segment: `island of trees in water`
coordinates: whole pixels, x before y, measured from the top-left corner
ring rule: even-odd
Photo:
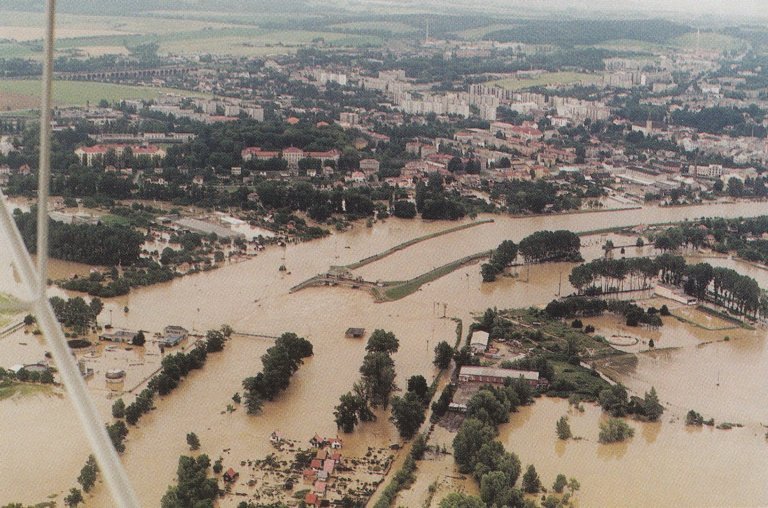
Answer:
[[[580,250],[581,243],[579,235],[566,230],[548,231],[544,230],[534,233],[525,238],[517,246],[512,240],[505,240],[494,250],[488,263],[481,265],[481,273],[484,282],[491,282],[508,267],[514,263],[519,254],[523,259],[525,263],[563,262],[575,262],[582,261]]]

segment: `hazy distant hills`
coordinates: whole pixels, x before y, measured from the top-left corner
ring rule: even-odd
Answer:
[[[180,0],[173,1],[163,0],[57,0],[57,11],[63,13],[117,15],[134,15],[143,13],[148,11],[193,10],[235,13],[278,12],[298,10],[306,8],[307,4],[304,0]],[[0,0],[0,9],[9,10],[36,11],[42,11],[44,7],[44,0]]]

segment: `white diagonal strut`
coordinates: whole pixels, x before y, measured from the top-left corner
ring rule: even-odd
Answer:
[[[104,424],[89,395],[74,358],[70,353],[62,330],[56,319],[46,294],[48,250],[48,203],[50,172],[51,92],[53,65],[55,13],[55,0],[46,0],[45,56],[43,70],[40,128],[40,148],[37,231],[37,243],[38,269],[36,274],[33,264],[1,194],[0,199],[0,230],[9,241],[12,254],[22,282],[34,293],[32,308],[42,331],[50,347],[61,378],[69,394],[98,463],[104,479],[110,489],[116,505],[122,508],[139,508],[139,503],[105,428]]]

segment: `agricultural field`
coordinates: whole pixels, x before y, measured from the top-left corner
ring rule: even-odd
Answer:
[[[9,324],[10,324],[17,315],[19,315],[22,309],[18,300],[7,294],[0,293],[0,330]]]
[[[389,32],[395,34],[403,34],[416,32],[421,30],[420,28],[400,22],[388,21],[370,21],[368,22],[349,22],[330,25],[327,28],[334,30],[357,31],[374,31]]]
[[[356,35],[332,32],[298,31],[275,31],[263,33],[258,30],[253,30],[253,35],[224,36],[201,39],[178,39],[170,38],[160,43],[160,53],[187,54],[201,53],[226,54],[241,56],[259,56],[292,52],[298,47],[309,44],[316,40],[321,39],[327,44],[338,46],[354,46],[377,45],[381,44],[381,39],[373,36]]]
[[[606,41],[589,47],[605,49],[612,51],[626,51],[657,54],[664,52],[664,46],[650,42],[630,39],[619,39],[617,40]]]
[[[507,30],[515,28],[518,25],[508,24],[494,24],[477,28],[473,28],[455,32],[454,35],[467,40],[478,40],[484,38],[487,34],[502,30]]]
[[[178,19],[171,23],[164,19],[157,17],[97,16],[87,16],[68,14],[58,14],[57,19],[56,35],[58,39],[93,36],[163,33],[201,30],[215,28],[224,28],[233,24],[207,21],[203,20]],[[42,13],[12,11],[0,11],[0,19],[10,20],[4,26],[0,26],[0,33],[4,38],[6,33],[13,33],[18,36],[17,40],[36,40],[42,38],[45,21]]]
[[[749,46],[746,41],[733,37],[727,35],[710,32],[704,32],[699,35],[697,33],[691,32],[678,37],[669,41],[670,45],[680,49],[685,49],[692,50],[698,48],[707,51],[731,51],[745,49]]]
[[[554,85],[579,84],[589,85],[600,82],[601,75],[571,72],[555,72],[553,73],[544,73],[537,77],[529,79],[523,78],[510,78],[492,81],[485,83],[488,85],[496,85],[508,90],[521,90],[527,88]]]
[[[12,58],[35,59],[42,58],[42,48],[10,41],[0,42],[0,58],[4,58],[8,59]]]
[[[173,89],[110,84],[106,83],[63,81],[56,81],[53,86],[53,99],[56,106],[74,106],[97,103],[102,99],[112,102],[124,99],[154,99],[165,93],[182,93],[181,91]],[[39,80],[0,80],[0,110],[14,110],[34,108],[39,107],[41,84]],[[183,93],[188,95],[203,95],[184,91]]]
[[[26,397],[31,395],[44,394],[48,395],[52,393],[52,389],[50,385],[45,385],[28,383],[6,382],[0,382],[0,401],[5,399],[12,398]]]

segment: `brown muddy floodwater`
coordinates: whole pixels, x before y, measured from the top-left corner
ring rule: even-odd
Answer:
[[[331,266],[351,263],[416,237],[449,228],[455,224],[389,220],[369,228],[359,224],[351,231],[310,243],[269,248],[254,259],[147,288],[107,301],[99,323],[156,332],[170,323],[201,331],[228,323],[237,331],[273,335],[291,330],[313,341],[315,353],[294,376],[289,389],[251,418],[240,409],[228,414],[226,409],[243,378],[257,373],[270,340],[236,336],[221,354],[211,355],[204,369],[191,374],[174,393],[157,401],[155,410],[130,429],[123,459],[143,506],[157,506],[167,486],[174,481],[178,455],[188,452],[184,434],[194,431],[201,438],[201,451],[238,470],[241,461],[262,458],[272,450],[267,438],[274,429],[304,444],[315,433],[334,437],[333,407],[358,377],[366,341],[343,338],[348,326],[391,329],[400,339],[400,351],[394,356],[401,388],[413,373],[434,377],[433,349],[439,340],[455,341],[455,321],[442,318],[441,303],[447,316],[463,320],[465,332],[474,315],[491,306],[505,308],[547,304],[560,289],[563,295],[572,290],[568,284],[569,263],[534,267],[491,284],[482,284],[478,265],[465,267],[427,285],[413,295],[393,303],[376,304],[367,293],[346,288],[312,288],[291,294],[288,289]],[[596,444],[598,411],[588,408],[585,415],[574,416],[575,432],[591,440],[568,443],[559,455],[553,423],[568,407],[545,398],[520,412],[502,431],[503,442],[526,463],[533,462],[547,484],[561,471],[582,481],[581,506],[653,505],[657,506],[768,505],[768,456],[759,423],[768,420],[766,405],[764,330],[745,338],[696,348],[711,338],[694,329],[684,332],[693,335],[669,361],[643,354],[634,372],[624,373],[628,387],[640,392],[655,384],[663,402],[673,404],[662,423],[638,432],[631,444],[608,449]],[[66,398],[31,397],[0,402],[0,448],[5,469],[0,471],[0,501],[40,502],[53,493],[61,498],[72,486],[89,452]],[[751,203],[711,206],[639,210],[519,219],[492,217],[497,221],[421,243],[355,271],[369,279],[403,280],[469,254],[494,248],[503,239],[519,240],[538,229],[589,230],[624,225],[673,221],[704,216],[751,216],[761,211]],[[89,363],[98,372],[88,384],[106,423],[114,397],[99,374],[115,365],[126,365],[132,379],[141,379],[159,360],[151,343],[146,352],[97,349]],[[344,437],[344,456],[364,455],[368,446],[386,447],[399,439],[393,426],[385,415]],[[20,363],[19,356],[41,358],[46,346],[20,331],[0,340],[0,367]],[[748,425],[743,429],[689,432],[679,420],[689,406],[718,419],[732,419]],[[706,404],[697,392],[698,383],[707,381],[714,363],[720,367],[721,393]],[[112,506],[108,491],[101,485],[87,499],[87,506]],[[587,258],[598,256],[604,238],[595,236],[584,251]],[[46,453],[28,453],[44,445],[57,456],[55,468]],[[219,504],[233,507],[246,498],[231,496]],[[13,277],[0,275],[0,284],[13,288]],[[245,476],[233,490],[248,493]],[[450,463],[441,463],[434,473],[439,477]],[[471,481],[454,485],[471,490]],[[742,386],[742,397],[738,393],[729,386]],[[128,403],[137,391],[123,396]],[[450,492],[449,481],[439,492]],[[450,447],[450,435],[440,441]],[[288,273],[277,271],[285,263]]]

